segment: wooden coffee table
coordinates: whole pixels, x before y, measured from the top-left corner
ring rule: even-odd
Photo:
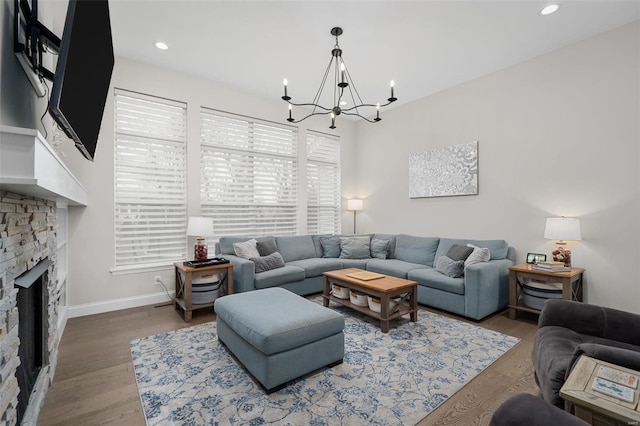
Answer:
[[[410,313],[411,322],[417,322],[418,307],[417,302],[417,282],[389,276],[370,280],[363,280],[347,276],[348,274],[357,273],[366,271],[354,268],[324,272],[325,281],[323,295],[323,304],[326,308],[331,300],[369,316],[380,320],[380,328],[383,333],[388,333],[390,321]],[[349,299],[340,299],[331,294],[332,284],[357,291],[373,297],[379,298],[381,303],[381,312],[379,313],[373,311],[366,306],[359,306],[351,303]],[[401,300],[389,311],[389,301],[395,297]]]

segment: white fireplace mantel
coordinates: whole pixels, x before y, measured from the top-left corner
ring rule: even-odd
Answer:
[[[53,200],[63,204],[85,206],[87,205],[87,191],[73,174],[69,170],[42,135],[37,130],[1,125],[0,130],[0,188],[7,191]]]

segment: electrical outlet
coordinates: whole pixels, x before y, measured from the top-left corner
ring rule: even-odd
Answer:
[[[157,285],[161,285],[162,283],[161,276],[157,275],[159,276],[155,276],[155,284]]]

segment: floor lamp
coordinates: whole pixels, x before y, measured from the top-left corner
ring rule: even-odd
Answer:
[[[353,232],[355,236],[356,233],[356,217],[357,211],[362,210],[363,210],[363,200],[361,199],[349,199],[351,200],[347,200],[347,210],[352,211],[353,211],[354,221],[354,228]]]

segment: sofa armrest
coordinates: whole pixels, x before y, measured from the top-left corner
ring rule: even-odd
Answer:
[[[465,316],[478,320],[505,307],[508,301],[508,285],[509,273],[508,268],[514,264],[510,259],[501,259],[469,265],[465,270]]]
[[[234,293],[237,293],[255,290],[254,277],[255,279],[255,265],[252,261],[233,255],[224,254],[223,257],[229,260],[234,265],[233,274],[233,279]]]
[[[640,371],[640,352],[629,349],[622,348],[600,344],[592,343],[584,343],[577,346],[573,353],[571,362],[565,376],[565,381],[580,356],[585,355],[598,360],[611,363],[621,367],[628,368],[633,370]]]
[[[547,300],[540,315],[538,323],[539,328],[546,326],[557,326],[567,328],[579,333],[637,345],[640,340],[640,315],[617,310],[610,308],[572,301],[564,300]]]

